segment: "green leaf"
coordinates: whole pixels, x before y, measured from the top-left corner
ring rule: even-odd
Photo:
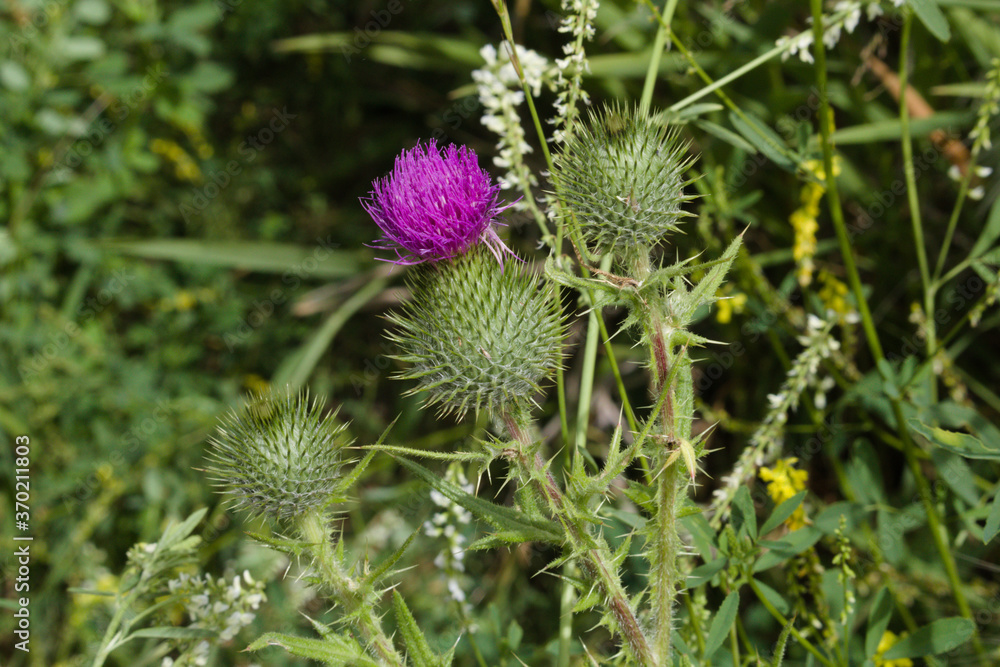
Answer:
[[[977,258],[984,254],[994,243],[1000,236],[1000,197],[994,203],[991,208],[989,216],[978,239],[976,241],[970,253],[970,257]]]
[[[364,577],[365,583],[377,586],[379,582],[395,565],[399,561],[414,539],[421,532],[421,528],[418,529],[412,533],[402,545],[380,563],[377,567]]]
[[[216,633],[210,630],[199,628],[167,626],[144,628],[129,634],[129,639],[140,638],[175,639],[181,640],[196,639],[207,639],[215,637]]]
[[[675,315],[678,326],[685,326],[698,308],[705,303],[710,303],[716,300],[715,295],[722,284],[733,261],[736,257],[742,245],[742,233],[734,238],[718,261],[685,299],[685,303],[680,307]]]
[[[938,6],[936,0],[908,0],[907,4],[910,5],[919,19],[931,33],[941,41],[946,43],[950,38],[951,34],[947,19]]]
[[[1000,488],[996,493],[988,516],[984,527],[983,536],[983,543],[989,543],[1000,531]]]
[[[938,654],[954,649],[967,641],[974,635],[976,628],[974,621],[958,617],[952,617],[935,621],[918,629],[911,635],[902,638],[882,655],[882,659],[887,661]]]
[[[708,636],[705,642],[705,649],[704,658],[709,662],[711,657],[722,645],[728,635],[736,617],[739,605],[739,596],[737,591],[733,591],[726,598],[720,607],[711,624]]]
[[[751,116],[746,116],[746,120],[735,113],[730,112],[730,121],[739,133],[760,152],[777,165],[783,168],[790,170],[794,168],[794,162],[790,157],[783,141],[772,129],[759,120]]]
[[[249,645],[246,650],[257,651],[269,646],[280,646],[293,655],[319,661],[329,665],[341,666],[347,664],[357,667],[379,667],[377,663],[352,639],[332,634],[324,639],[307,638],[278,633],[267,633]]]
[[[441,661],[432,650],[399,592],[394,589],[393,594],[393,603],[397,624],[407,650],[407,656],[415,667],[439,667]]]
[[[352,315],[383,291],[388,283],[388,278],[375,278],[355,293],[335,310],[305,344],[282,363],[272,379],[272,385],[278,387],[287,387],[294,391],[303,386],[339,331]]]
[[[714,575],[723,569],[728,562],[728,558],[724,557],[719,557],[692,570],[687,577],[686,588],[694,588],[712,579]]]
[[[399,463],[449,499],[467,509],[477,517],[501,531],[519,532],[535,535],[534,541],[542,541],[561,545],[564,539],[561,527],[554,522],[540,518],[533,518],[517,510],[490,502],[468,494],[462,489],[417,463],[404,458],[398,458]]]
[[[770,541],[762,540],[757,543],[770,549],[767,553],[763,554],[754,565],[753,572],[759,572],[781,564],[789,558],[803,552],[815,544],[823,535],[823,531],[808,526],[791,532],[779,541]]]
[[[158,239],[130,241],[123,240],[102,242],[99,246],[115,252],[144,258],[223,266],[237,269],[284,274],[283,279],[290,285],[293,280],[296,286],[303,277],[324,278],[354,276],[361,272],[366,264],[363,253],[351,251],[340,251],[326,247],[323,241],[314,247],[265,242],[227,241],[207,242],[202,240],[184,239]]]
[[[748,153],[756,153],[755,147],[740,136],[724,127],[708,121],[702,120],[697,120],[694,124],[707,133]]]
[[[930,426],[917,419],[909,419],[908,423],[911,429],[925,438],[933,444],[963,457],[975,459],[1000,460],[1000,449],[990,447],[974,436]]]
[[[769,601],[776,609],[784,615],[788,614],[791,608],[788,602],[777,591],[758,579],[754,579],[754,582],[760,591],[763,597]]]
[[[850,126],[838,129],[830,135],[831,141],[837,145],[864,144],[882,141],[892,141],[899,140],[902,136],[902,122],[897,118]],[[973,113],[962,111],[947,111],[935,113],[927,118],[911,118],[909,122],[910,134],[912,138],[919,138],[928,136],[934,131],[944,127],[967,124],[972,117]]]
[[[794,513],[796,509],[800,506],[806,494],[806,491],[801,491],[791,498],[784,501],[777,506],[769,517],[764,523],[759,532],[760,535],[766,535],[780,525]]]
[[[874,657],[881,639],[889,625],[893,610],[893,598],[888,589],[883,587],[879,590],[869,611],[868,620],[868,625],[865,637],[865,656],[869,658]]]
[[[757,535],[757,527],[754,503],[746,486],[740,486],[733,498],[733,523],[734,527],[738,532],[742,532],[744,528],[751,539],[756,541]]]

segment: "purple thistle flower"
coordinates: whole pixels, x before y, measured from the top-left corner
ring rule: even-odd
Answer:
[[[502,243],[493,226],[497,216],[512,204],[501,204],[499,199],[500,185],[494,185],[487,171],[479,167],[476,153],[467,147],[448,146],[441,150],[433,138],[425,145],[419,144],[410,151],[403,151],[396,159],[393,170],[388,176],[375,180],[369,197],[361,199],[361,203],[382,231],[383,237],[375,241],[371,247],[395,251],[397,258],[384,260],[399,265],[409,265],[455,257],[479,241],[484,241],[502,266],[502,251],[514,253]]]

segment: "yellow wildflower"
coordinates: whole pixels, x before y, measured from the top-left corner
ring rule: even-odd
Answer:
[[[252,374],[245,375],[243,382],[244,387],[250,392],[262,394],[268,392],[270,389],[270,385],[268,381],[256,374]]]
[[[716,316],[718,323],[727,324],[732,320],[732,315],[742,313],[747,303],[747,295],[743,293],[729,295],[725,294],[727,290],[723,289],[716,294],[720,298],[716,303],[717,312]]]
[[[767,483],[767,491],[777,505],[793,497],[798,493],[806,488],[809,472],[792,467],[797,461],[796,456],[778,460],[773,468],[762,467],[759,472],[759,477]],[[802,528],[808,523],[804,510],[801,505],[785,522],[792,531]]]
[[[885,660],[880,657],[901,639],[893,632],[886,630],[882,636],[879,642],[874,660],[876,667],[912,667],[913,663],[909,658],[904,658],[892,660]]]
[[[816,249],[818,225],[819,205],[826,188],[818,182],[810,181],[804,184],[800,193],[801,206],[789,216],[789,221],[793,228],[795,235],[793,254],[797,264],[797,278],[800,285],[804,287],[811,283],[814,269],[813,259]],[[825,172],[821,162],[817,160],[808,160],[802,166],[819,181],[825,181]],[[840,170],[838,162],[834,160],[834,176],[839,175]]]
[[[849,293],[849,289],[847,285],[828,272],[823,270],[820,274],[820,279],[823,283],[823,286],[819,293],[819,297],[827,310],[831,310],[836,313],[841,320],[845,319],[853,310],[846,297]]]

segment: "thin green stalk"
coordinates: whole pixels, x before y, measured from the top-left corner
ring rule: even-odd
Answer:
[[[660,24],[655,36],[640,103],[640,112],[644,115],[649,112],[656,80],[659,73],[659,67],[673,15],[677,4],[677,0],[665,0],[664,19]]]
[[[298,526],[304,540],[311,544],[314,563],[324,583],[328,585],[337,603],[343,607],[346,616],[351,618],[352,624],[366,643],[371,653],[381,664],[394,666],[405,667],[405,660],[396,650],[388,636],[383,631],[378,615],[362,589],[343,571],[331,540],[321,512],[313,509],[299,520]]]
[[[820,104],[820,131],[827,190],[826,195],[849,282],[857,302],[869,348],[877,364],[885,362],[885,356],[864,293],[843,214],[836,180],[833,176],[833,153],[830,141],[830,106],[827,89],[826,53],[822,38],[822,0],[810,0],[814,25],[814,49]],[[938,553],[946,572],[953,595],[962,616],[972,621],[972,613],[964,594],[954,558],[950,548],[946,530],[938,514],[929,484],[921,469],[916,453],[916,447],[908,430],[900,399],[889,398],[899,434],[903,441],[904,455],[919,492],[927,515],[929,527]],[[978,653],[983,657],[984,649],[976,636],[975,642]]]
[[[906,11],[901,35],[900,54],[900,91],[899,114],[901,126],[904,167],[904,174],[907,186],[907,195],[913,233],[922,285],[925,294],[929,293],[930,281],[926,249],[923,234],[919,200],[913,162],[912,139],[910,134],[909,113],[907,102],[907,91],[909,71],[908,60],[909,43],[912,30],[912,12]]]
[[[932,277],[932,282],[938,287],[942,286],[939,281],[960,215],[964,205],[973,173],[976,167],[979,150],[978,141],[973,147],[969,164],[960,182],[956,201],[949,219],[947,230],[941,246],[935,268]]]
[[[936,324],[933,314],[935,309],[936,291],[931,281],[922,226],[922,219],[913,160],[912,139],[910,134],[909,111],[907,100],[907,90],[909,74],[909,47],[912,30],[913,13],[909,11],[905,11],[900,46],[900,75],[899,115],[901,126],[901,139],[908,204],[910,211],[911,224],[921,279],[924,309],[928,314],[926,328],[925,347],[928,359],[936,346]],[[930,375],[928,385],[931,401],[936,401],[937,391],[936,376]]]
[[[683,597],[684,602],[692,628],[694,632],[699,654],[704,655],[706,648],[704,635],[699,618],[692,600],[692,594],[690,589]]]
[[[759,600],[765,608],[778,622],[783,627],[788,626],[789,621],[780,613],[762,593],[756,583],[752,576],[747,576],[747,582]],[[835,667],[834,663],[825,656],[807,639],[796,629],[792,625],[791,633],[799,643],[821,663],[826,667]]]

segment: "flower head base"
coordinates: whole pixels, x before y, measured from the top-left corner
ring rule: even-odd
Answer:
[[[224,487],[232,497],[233,506],[257,516],[265,516],[279,520],[290,520],[328,505],[340,493],[340,470],[344,463],[342,452],[351,442],[346,438],[344,425],[336,421],[336,414],[323,415],[321,401],[310,401],[307,396],[288,394],[281,395],[254,395],[242,412],[233,412],[222,418],[216,435],[210,440],[209,469],[218,485]]]
[[[402,379],[419,379],[419,384],[413,391],[427,391],[427,403],[440,405],[442,413],[464,414],[468,410],[486,408],[493,414],[530,404],[531,397],[559,364],[564,328],[554,293],[539,286],[537,275],[509,266],[499,268],[484,248],[476,248],[465,254],[419,271],[412,283],[413,299],[402,311],[389,316],[398,329],[390,337],[402,349],[397,359],[413,365],[398,377]]]
[[[398,265],[409,265],[450,258],[462,253],[480,241],[485,242],[500,263],[502,251],[510,252],[497,235],[493,224],[498,215],[511,205],[502,205],[499,199],[500,186],[493,184],[488,172],[480,168],[475,152],[468,148],[451,145],[439,150],[433,138],[428,143],[403,152],[397,159],[392,173],[375,181],[369,197],[361,200],[364,207],[382,231],[383,237],[374,242],[373,247],[395,251],[396,259],[385,260]]]
[[[690,162],[683,155],[685,147],[679,140],[676,131],[666,129],[662,123],[636,110],[610,106],[601,113],[591,113],[589,127],[579,129],[555,160],[552,176],[559,197],[563,198],[579,224],[584,240],[605,252],[616,245],[626,251],[652,247],[677,228],[686,213],[681,210],[681,203],[694,198],[683,194],[684,172]]]

